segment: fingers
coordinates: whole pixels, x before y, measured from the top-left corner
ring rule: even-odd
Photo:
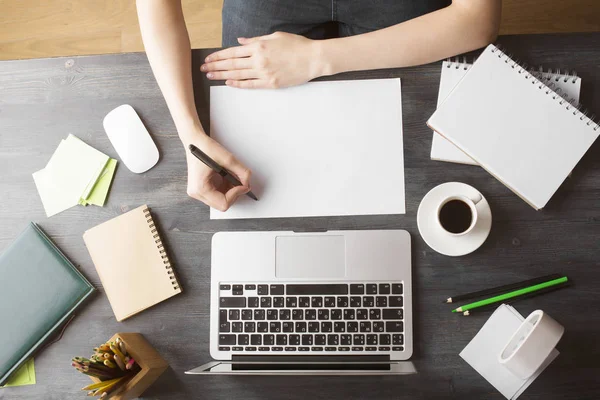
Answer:
[[[247,57],[251,55],[252,49],[245,46],[237,46],[218,51],[207,56],[205,60],[206,63],[222,60],[234,58],[238,58]]]
[[[259,79],[253,79],[249,80],[228,80],[224,83],[228,86],[238,88],[247,89],[251,89],[266,88],[270,87],[267,82],[267,81]]]
[[[239,197],[244,195],[245,194],[249,191],[249,188],[244,186],[235,186],[226,192],[225,195],[226,200],[230,207]]]
[[[254,79],[259,77],[258,71],[250,69],[243,69],[245,70],[222,71],[218,71],[206,73],[208,78],[214,80],[237,80]]]
[[[205,72],[212,71],[220,71],[237,70],[248,69],[252,68],[252,61],[248,58],[236,58],[206,63],[201,66],[201,71]]]
[[[225,168],[235,175],[246,189],[250,190],[251,171],[234,157],[230,161],[224,165]]]

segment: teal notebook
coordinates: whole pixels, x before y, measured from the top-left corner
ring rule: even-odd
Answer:
[[[40,348],[74,312],[79,305],[95,290],[87,280],[52,242],[36,224],[31,223],[0,256],[0,344],[0,385],[4,384],[10,376]]]

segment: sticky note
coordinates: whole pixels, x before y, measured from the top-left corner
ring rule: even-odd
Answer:
[[[36,384],[36,379],[34,363],[34,359],[32,357],[20,367],[11,377],[5,385],[0,387],[9,387],[31,385]]]
[[[114,165],[110,169],[106,169],[110,157],[88,145],[73,135],[69,135],[66,139],[61,142],[45,168],[32,174],[47,215],[49,217],[76,205],[89,203],[103,205],[114,173]],[[99,182],[100,184],[97,194],[93,195],[92,201],[88,201]],[[108,181],[107,184],[100,178],[106,170]]]
[[[101,175],[98,180],[95,184],[87,199],[81,199],[80,204],[84,205],[91,204],[102,207],[104,205],[115,171],[117,163],[117,160],[113,159],[109,159]]]

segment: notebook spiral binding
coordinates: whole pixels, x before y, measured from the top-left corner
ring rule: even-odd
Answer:
[[[168,275],[174,290],[178,290],[180,286],[174,273],[169,259],[166,253],[166,251],[157,231],[157,229],[152,217],[149,209],[145,208],[143,211],[156,244],[166,269]]]
[[[558,101],[560,105],[566,104],[565,109],[569,111],[573,109],[572,114],[579,117],[580,120],[588,126],[591,126],[594,131],[600,130],[600,124],[595,121],[594,115],[588,116],[587,110],[581,110],[581,105],[576,103],[572,100],[560,95],[562,91],[550,80],[557,81],[564,78],[566,83],[570,78],[574,84],[577,78],[575,71],[570,72],[566,71],[562,75],[558,69],[555,73],[550,70],[545,74],[541,68],[537,70],[527,69],[527,65],[523,65],[519,64],[518,60],[513,60],[510,54],[505,53],[499,47],[495,47],[490,51],[497,54],[498,58],[501,59],[512,68],[517,70],[519,74],[524,74],[524,78],[527,80],[531,79],[531,83],[536,86],[541,90],[545,90],[546,95],[552,95],[553,99]],[[551,75],[551,74],[559,75],[557,77]]]
[[[555,71],[549,68],[546,72],[541,66],[536,69],[532,67],[528,68],[528,72],[539,80],[552,81],[557,81],[563,80],[563,82],[570,82],[574,84],[577,82],[578,76],[575,70],[571,71],[567,70],[561,73],[560,68]],[[466,59],[468,58],[463,56],[461,61],[461,57],[447,58],[446,60],[446,68],[464,69],[467,70],[473,64]],[[527,69],[527,64],[519,65],[522,69]],[[518,61],[514,61],[517,65],[518,65]]]
[[[562,89],[556,86],[556,82],[562,81],[565,83],[570,82],[574,85],[577,81],[578,77],[576,71],[570,71],[566,70],[562,74],[559,68],[555,71],[549,68],[546,72],[541,66],[536,69],[532,67],[528,68],[525,64],[520,65],[520,67],[527,71],[537,79],[541,81],[563,99],[574,107],[578,107],[579,105],[577,99],[569,97],[565,94],[562,93]],[[460,57],[455,57],[454,59],[448,58],[445,63],[446,68],[451,68],[467,70],[471,67],[472,63],[468,62],[466,57],[462,57],[462,62]],[[518,60],[514,62],[518,65]],[[587,116],[587,112],[583,113]]]

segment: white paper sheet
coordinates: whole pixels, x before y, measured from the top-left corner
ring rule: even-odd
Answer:
[[[463,350],[459,355],[509,400],[518,398],[525,390],[558,355],[558,351],[554,349],[546,360],[540,367],[529,379],[523,380],[513,374],[498,361],[498,356],[505,346],[524,320],[522,316],[512,307],[508,305],[501,305],[492,315],[473,339]]]
[[[403,145],[400,79],[352,81],[316,82],[292,88],[273,90],[246,90],[220,86],[211,88],[211,135],[253,171],[252,190],[260,200],[255,201],[245,196],[224,213],[211,209],[211,219],[324,216],[345,215],[405,214]]]

